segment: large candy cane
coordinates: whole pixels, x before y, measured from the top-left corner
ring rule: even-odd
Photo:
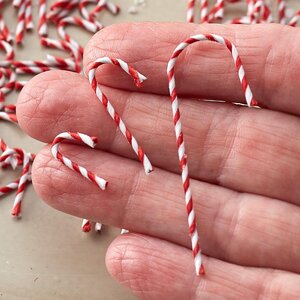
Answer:
[[[98,85],[97,81],[95,77],[95,72],[98,67],[105,64],[109,64],[117,66],[124,70],[128,74],[132,77],[136,85],[139,87],[146,78],[146,77],[131,67],[125,62],[120,59],[115,59],[107,57],[103,57],[96,60],[90,67],[88,73],[88,78],[90,83],[98,98],[105,107],[108,113],[118,126],[123,135],[124,135],[134,151],[142,163],[144,167],[146,174],[149,174],[152,170],[152,166],[148,158],[145,154],[143,150],[139,145],[137,141],[131,133],[110,102],[105,95],[101,90]]]
[[[179,159],[182,172],[182,180],[184,189],[186,206],[188,214],[188,222],[191,238],[196,274],[204,273],[201,256],[201,251],[198,234],[196,226],[196,219],[193,205],[192,194],[190,186],[190,182],[187,159],[180,116],[179,106],[179,102],[177,94],[175,79],[175,66],[177,59],[184,49],[195,42],[202,41],[211,41],[219,43],[226,46],[231,53],[235,64],[242,87],[244,91],[247,103],[250,106],[257,105],[256,101],[255,101],[247,80],[245,74],[241,61],[236,48],[230,41],[220,36],[212,34],[203,35],[202,33],[198,35],[192,36],[177,46],[168,62],[167,71],[169,82],[169,90],[171,98],[173,118],[174,119],[175,133],[177,142]]]

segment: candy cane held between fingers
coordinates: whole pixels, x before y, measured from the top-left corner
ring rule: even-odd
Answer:
[[[149,160],[135,138],[131,133],[110,102],[105,95],[101,90],[98,85],[97,81],[95,77],[95,72],[98,67],[105,64],[109,64],[117,66],[124,70],[128,74],[132,77],[136,85],[136,86],[140,87],[145,79],[147,78],[128,65],[127,63],[120,59],[115,59],[107,57],[103,57],[98,59],[93,62],[89,69],[88,74],[88,78],[90,83],[98,98],[105,107],[108,113],[118,126],[123,135],[124,135],[134,151],[142,163],[144,167],[146,174],[149,174],[152,170],[152,166]]]
[[[179,159],[182,172],[182,178],[185,196],[185,201],[188,214],[188,222],[191,238],[195,266],[197,275],[204,274],[204,269],[202,264],[201,251],[198,233],[196,226],[196,219],[193,205],[192,194],[190,186],[190,180],[189,176],[187,158],[184,141],[180,116],[179,106],[179,102],[177,94],[175,79],[175,66],[177,59],[184,49],[190,45],[199,41],[213,41],[226,46],[231,53],[235,64],[242,87],[244,91],[247,103],[250,106],[256,105],[257,103],[254,99],[250,88],[247,79],[246,79],[244,70],[236,48],[230,41],[218,35],[208,34],[206,35],[201,34],[192,36],[177,46],[168,62],[167,71],[169,82],[169,90],[171,98],[173,118],[174,119],[175,133],[177,142]]]

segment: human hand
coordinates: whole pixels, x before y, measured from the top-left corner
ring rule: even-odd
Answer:
[[[147,177],[132,150],[96,97],[86,78],[78,74],[64,71],[52,71],[41,74],[32,79],[21,92],[17,108],[18,120],[24,131],[33,137],[44,142],[51,143],[55,136],[64,131],[78,131],[99,138],[98,150],[94,150],[77,145],[62,145],[63,153],[110,182],[109,187],[105,192],[53,159],[48,145],[39,153],[34,163],[32,178],[37,193],[50,205],[67,213],[127,229],[132,233],[117,237],[108,250],[106,260],[107,267],[111,275],[143,299],[299,299],[300,291],[300,190],[298,183],[300,176],[300,84],[299,30],[278,25],[237,26],[141,23],[116,25],[106,28],[94,36],[86,48],[84,62],[86,68],[98,57],[109,56],[123,59],[149,78],[142,89],[137,90],[128,76],[116,68],[104,66],[99,69],[97,76],[104,90],[144,149],[156,169]],[[167,61],[178,43],[195,33],[215,33],[228,38],[237,46],[255,97],[261,105],[270,109],[251,109],[226,103],[204,102],[196,99],[216,99],[231,102],[244,102],[244,98],[230,54],[223,46],[205,42],[192,45],[180,56],[176,68],[177,87],[180,95],[182,117],[196,212],[198,217],[198,225],[204,256],[205,276],[196,277],[193,264],[171,111],[166,72]]]

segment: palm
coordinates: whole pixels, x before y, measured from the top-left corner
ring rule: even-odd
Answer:
[[[85,61],[86,66],[96,58],[106,55],[119,57],[130,63],[149,78],[141,91],[136,91],[129,78],[118,70],[104,67],[99,72],[99,79],[105,85],[104,90],[148,154],[156,170],[147,177],[125,140],[118,131],[92,91],[87,80],[77,74],[60,71],[44,73],[36,77],[23,89],[18,102],[18,116],[20,124],[27,133],[42,141],[51,142],[58,133],[68,130],[78,131],[99,137],[99,149],[93,150],[74,145],[65,145],[63,150],[71,158],[110,181],[110,188],[103,192],[52,158],[48,146],[40,152],[34,164],[33,177],[34,186],[43,199],[56,208],[65,212],[127,229],[136,233],[118,237],[107,251],[107,266],[110,273],[144,299],[250,299],[263,298],[298,299],[300,292],[300,246],[299,229],[300,221],[299,194],[300,122],[298,116],[300,112],[298,76],[299,65],[297,36],[299,31],[278,26],[235,27],[162,24],[144,24],[135,25],[118,25],[103,30],[91,40],[86,50]],[[249,80],[258,101],[271,110],[248,109],[230,104],[198,101],[191,98],[217,99],[229,101],[244,101],[230,56],[222,46],[207,43],[193,46],[179,59],[176,74],[181,101],[182,116],[190,165],[190,175],[203,251],[207,275],[195,278],[181,182],[170,105],[167,88],[166,63],[176,45],[190,35],[200,32],[211,32],[226,36],[234,42],[240,51]]]

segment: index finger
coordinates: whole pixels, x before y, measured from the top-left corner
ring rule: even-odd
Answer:
[[[225,37],[235,44],[241,57],[249,83],[259,104],[275,110],[296,114],[300,114],[300,102],[295,100],[300,96],[300,86],[297,82],[300,74],[300,58],[298,54],[300,43],[300,33],[297,29],[276,24],[258,25],[202,25],[179,23],[129,23],[115,25],[107,27],[96,34],[87,45],[84,56],[84,63],[86,70],[95,59],[104,56],[109,56],[123,59],[148,77],[148,79],[141,91],[157,94],[168,95],[167,63],[177,45],[190,36],[200,33],[214,33]],[[241,88],[231,55],[224,46],[209,42],[203,42],[191,46],[180,56],[175,69],[175,75],[179,94],[188,97],[239,102],[245,102],[244,95]],[[130,90],[136,90],[129,78],[119,71],[105,65],[96,75],[100,83],[111,87]]]

